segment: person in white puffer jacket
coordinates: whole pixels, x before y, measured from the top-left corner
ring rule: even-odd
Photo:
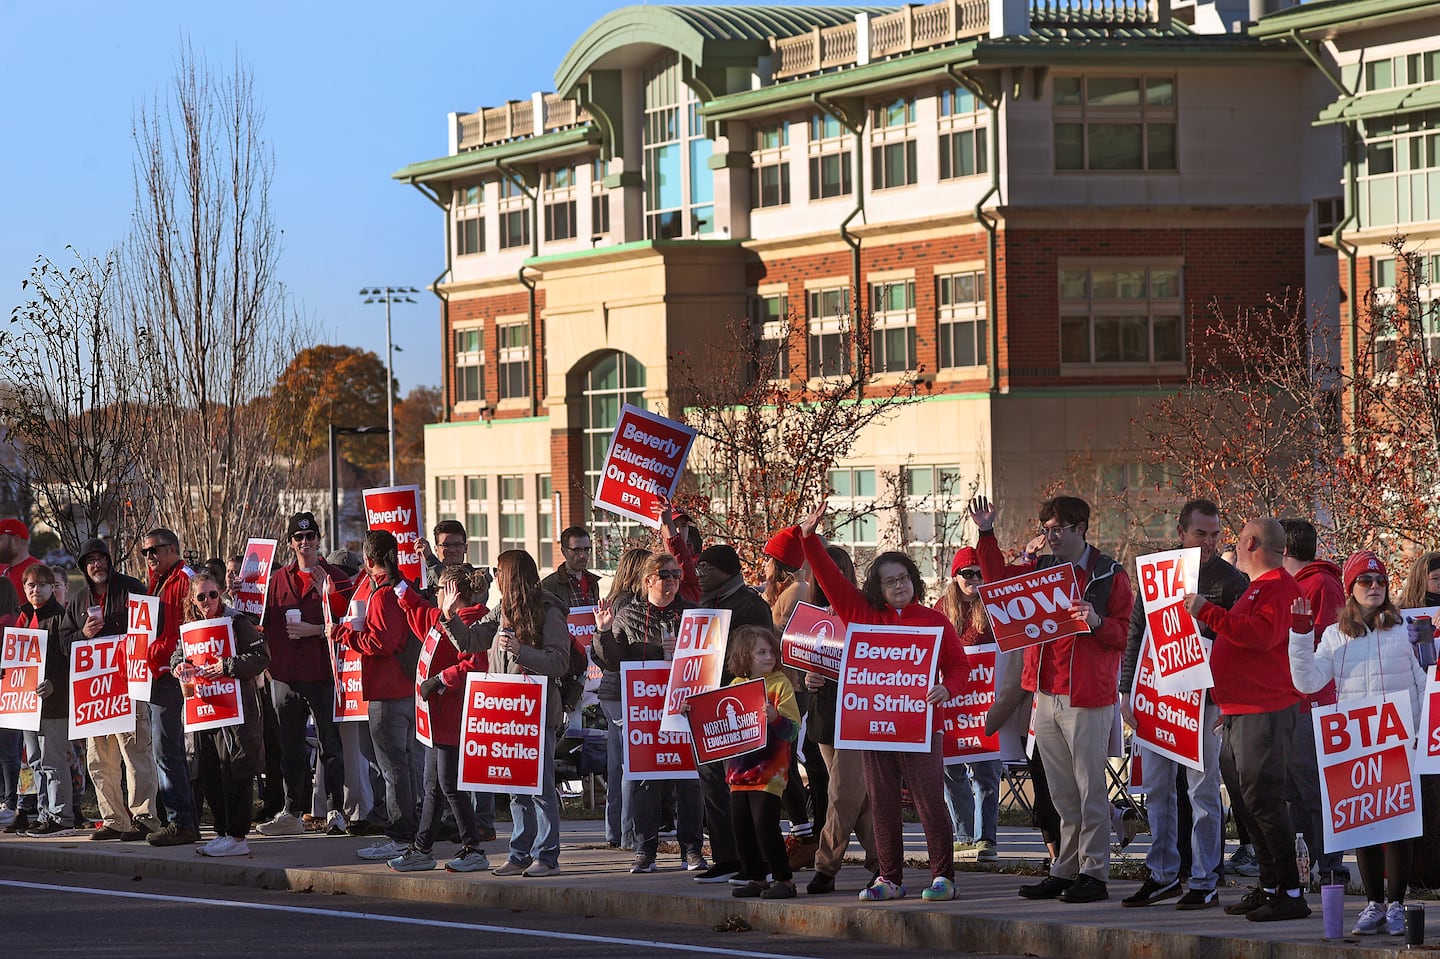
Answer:
[[[1343,575],[1347,598],[1336,623],[1326,628],[1317,647],[1314,642],[1314,617],[1307,599],[1296,599],[1293,607],[1289,654],[1293,684],[1301,692],[1312,692],[1335,680],[1338,703],[1404,691],[1409,695],[1413,727],[1418,729],[1422,699],[1427,678],[1414,653],[1406,622],[1388,595],[1388,577],[1385,565],[1371,550],[1354,553],[1344,564]],[[1412,856],[1411,839],[1357,848],[1356,855],[1368,902],[1351,934],[1402,934],[1404,925],[1403,904]]]

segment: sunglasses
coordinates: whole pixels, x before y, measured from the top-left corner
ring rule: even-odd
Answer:
[[[1388,580],[1386,576],[1375,574],[1363,574],[1356,577],[1355,582],[1366,587],[1377,586],[1384,586],[1388,585]]]
[[[217,599],[222,595],[218,590],[212,590],[210,591],[202,591],[195,594],[195,601],[202,602]]]
[[[318,540],[318,534],[314,532],[300,532],[292,535],[292,540],[299,542],[314,541]]]
[[[161,544],[159,545],[142,548],[140,552],[142,556],[149,557],[157,555],[163,550],[169,548],[167,544]]]
[[[682,579],[683,575],[682,571],[677,569],[666,569],[656,572],[655,576],[663,580],[678,580]]]

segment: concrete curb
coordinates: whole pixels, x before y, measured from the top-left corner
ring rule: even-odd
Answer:
[[[1061,959],[1096,956],[1189,957],[1196,959],[1394,959],[1396,948],[1349,941],[1288,941],[1147,928],[1131,928],[1046,919],[1026,919],[963,912],[967,872],[958,875],[963,901],[948,906],[909,899],[895,903],[860,906],[846,894],[821,900],[804,896],[784,902],[736,900],[688,882],[663,891],[624,882],[629,876],[613,875],[613,862],[585,862],[586,850],[567,851],[566,872],[556,879],[522,880],[438,872],[398,874],[367,864],[314,867],[255,865],[252,860],[177,859],[136,846],[93,850],[68,841],[0,842],[0,865],[76,873],[93,872],[194,883],[361,896],[404,902],[434,902],[478,907],[608,917],[714,927],[737,915],[756,930],[938,950],[1031,955]],[[1136,915],[1137,925],[1159,917]],[[1029,911],[1046,908],[1046,904],[1026,904]]]

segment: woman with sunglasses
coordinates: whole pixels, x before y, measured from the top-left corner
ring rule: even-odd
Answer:
[[[1416,660],[1400,611],[1389,598],[1386,565],[1370,550],[1352,554],[1342,568],[1347,597],[1335,623],[1326,628],[1317,647],[1314,641],[1315,612],[1304,597],[1293,601],[1289,649],[1291,675],[1297,690],[1310,694],[1334,680],[1338,705],[1383,694],[1407,693],[1414,728],[1418,728],[1427,676]],[[1356,848],[1355,853],[1368,902],[1351,933],[1356,935],[1401,934],[1404,930],[1404,902],[1411,865],[1413,840],[1409,839]]]
[[[189,597],[185,607],[185,622],[224,618],[231,620],[236,655],[198,665],[197,681],[204,682],[229,677],[240,681],[242,724],[192,733],[198,765],[200,788],[214,815],[217,838],[195,850],[200,855],[210,857],[247,856],[250,852],[246,839],[252,818],[254,779],[262,768],[264,730],[256,679],[268,666],[271,658],[263,636],[246,616],[224,605],[220,585],[215,575],[202,569],[189,580]],[[170,662],[173,671],[185,660],[183,645],[177,647]]]
[[[680,596],[682,569],[673,554],[654,553],[645,563],[641,588],[633,600],[617,609],[609,600],[602,600],[595,609],[597,643],[603,668],[618,671],[623,661],[663,663],[672,659],[681,614],[692,605]],[[629,871],[634,874],[655,872],[661,819],[662,792],[668,780],[631,780],[626,810],[635,824],[635,856]],[[703,805],[698,780],[675,781],[677,837],[687,870],[699,872],[708,868],[703,856]]]

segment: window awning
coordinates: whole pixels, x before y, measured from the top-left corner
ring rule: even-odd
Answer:
[[[1440,83],[1425,86],[1383,90],[1341,99],[1333,103],[1320,113],[1313,125],[1318,126],[1371,118],[1391,114],[1411,113],[1440,107]]]

